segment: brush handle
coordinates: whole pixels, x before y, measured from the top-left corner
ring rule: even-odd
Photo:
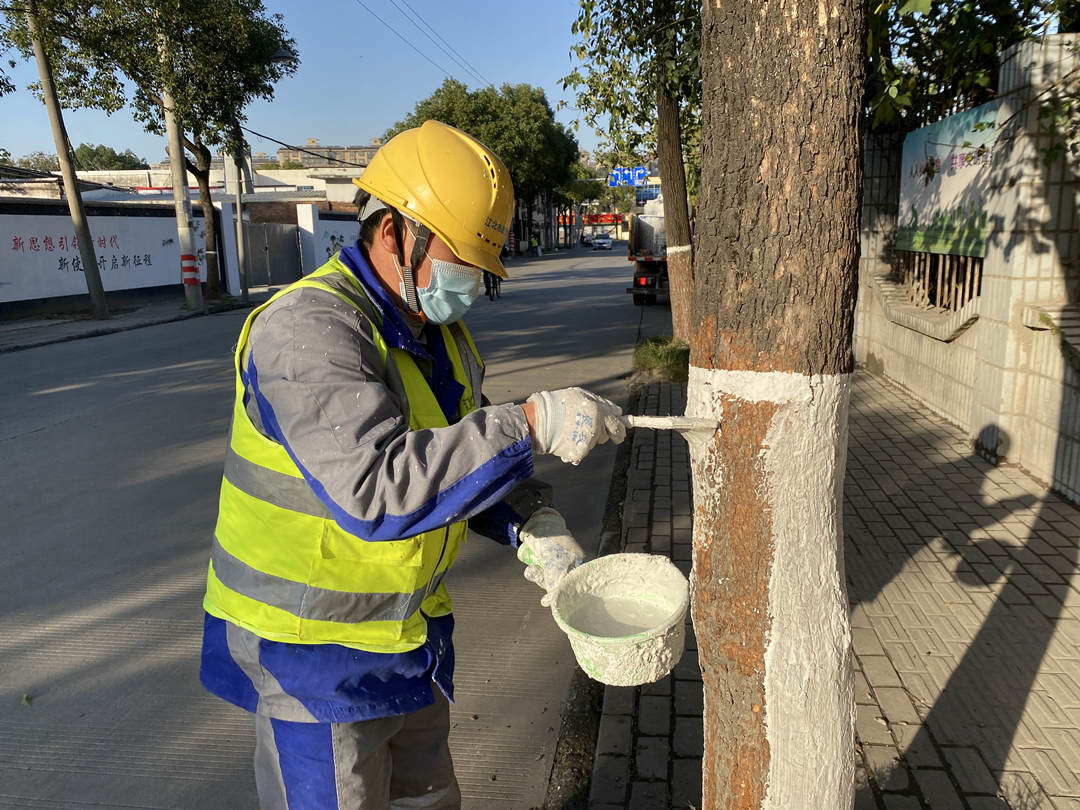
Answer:
[[[663,430],[675,430],[681,432],[695,431],[712,432],[718,429],[720,425],[718,421],[708,418],[684,416],[657,416],[623,415],[621,418],[628,428],[643,428]]]

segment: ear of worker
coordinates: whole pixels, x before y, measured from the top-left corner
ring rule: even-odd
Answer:
[[[538,392],[527,398],[535,410],[535,443],[537,452],[554,454],[564,462],[576,465],[595,447],[609,440],[619,444],[626,436],[626,425],[621,419],[622,409],[606,399],[580,388],[573,387],[558,390]]]

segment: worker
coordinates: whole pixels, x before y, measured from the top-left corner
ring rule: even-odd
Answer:
[[[538,392],[521,404],[483,405],[483,363],[461,318],[480,291],[482,270],[506,277],[500,258],[515,199],[508,172],[494,152],[457,129],[430,120],[389,140],[358,179],[360,238],[314,272],[274,296],[248,316],[235,347],[235,399],[206,591],[201,681],[209,691],[255,714],[255,781],[263,808],[449,808],[461,806],[447,741],[453,678],[452,604],[443,581],[469,528],[517,549],[527,577],[549,591],[585,557],[543,486],[531,479],[534,454],[549,453],[576,465],[598,444],[625,437],[618,406],[580,388]]]

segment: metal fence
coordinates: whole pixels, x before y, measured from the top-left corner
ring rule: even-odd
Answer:
[[[915,306],[930,309],[938,309],[955,312],[980,294],[983,259],[978,257],[908,251],[897,251],[897,273],[908,291],[909,301]]]
[[[249,279],[249,286],[284,286],[301,278],[301,266],[299,232],[298,226],[278,223],[245,223],[245,242]]]

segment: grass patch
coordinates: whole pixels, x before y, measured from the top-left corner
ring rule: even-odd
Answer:
[[[674,341],[671,337],[660,336],[649,338],[638,344],[634,352],[634,375],[639,382],[658,381],[686,382],[688,378],[689,356],[690,350],[688,344],[682,341]]]

